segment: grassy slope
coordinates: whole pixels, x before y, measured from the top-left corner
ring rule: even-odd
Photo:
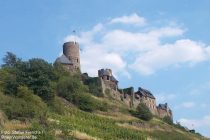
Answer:
[[[68,107],[66,110],[67,112],[65,116],[60,115],[53,113],[49,113],[49,118],[58,123],[52,123],[50,124],[57,128],[64,126],[65,124],[65,128],[69,128],[75,130],[74,132],[80,132],[82,134],[87,136],[87,139],[104,139],[108,140],[115,139],[124,139],[135,140],[133,139],[139,140],[143,139],[162,140],[168,140],[170,137],[170,140],[197,140],[204,139],[196,135],[186,132],[184,132],[169,125],[156,118],[149,122],[142,121],[130,115],[125,111],[125,107],[119,102],[112,100],[103,99],[99,98],[99,100],[106,100],[107,103],[113,106],[116,109],[106,112],[99,112],[89,113],[81,111],[71,106],[71,108]],[[76,133],[72,133],[77,137],[79,137]]]
[[[160,120],[154,118],[152,121],[148,122],[143,121],[131,116],[127,112],[126,114],[125,108],[121,109],[115,109],[120,111],[98,112],[90,113],[79,110],[75,107],[71,105],[71,106],[65,104],[65,115],[60,115],[56,113],[52,112],[48,112],[48,118],[47,120],[49,129],[46,131],[51,135],[55,135],[56,139],[61,138],[68,134],[71,135],[77,139],[103,139],[108,140],[117,139],[142,140],[146,139],[151,140],[198,140],[202,139],[202,138],[190,133],[184,132],[166,124]],[[5,130],[23,129],[27,129],[31,127],[32,123],[25,123],[9,121],[3,125]],[[109,101],[109,104],[113,104],[114,101]],[[116,107],[117,108],[119,107],[119,103]],[[65,130],[72,130],[70,132]],[[58,99],[62,101],[62,99]],[[40,128],[39,127],[34,128]]]

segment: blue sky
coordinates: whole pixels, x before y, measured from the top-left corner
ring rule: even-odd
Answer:
[[[184,125],[194,129],[210,138],[210,112],[209,108],[210,90],[210,41],[208,28],[210,24],[210,20],[209,16],[210,10],[210,2],[206,0],[199,1],[195,0],[161,0],[157,1],[147,0],[114,0],[92,0],[88,1],[76,0],[62,0],[58,1],[52,0],[37,0],[31,1],[25,0],[17,1],[9,0],[5,1],[1,0],[0,3],[0,55],[1,59],[8,50],[25,60],[34,57],[42,58],[50,62],[54,62],[61,52],[63,42],[71,40],[75,38],[80,44],[81,48],[81,63],[82,71],[88,73],[93,76],[97,74],[97,69],[106,67],[111,68],[120,82],[118,86],[123,87],[134,86],[136,90],[140,86],[145,88],[151,90],[157,99],[158,103],[168,102],[173,111],[175,121],[179,121]],[[73,30],[77,30],[76,37],[71,34]]]

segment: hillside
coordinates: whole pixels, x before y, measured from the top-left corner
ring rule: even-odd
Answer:
[[[7,120],[6,117],[1,118],[1,124],[2,130],[10,131],[15,130],[38,130],[43,131],[41,135],[33,135],[38,137],[38,139],[94,139],[131,139],[143,140],[145,139],[158,140],[168,140],[169,138],[172,140],[176,140],[180,139],[185,140],[200,140],[205,138],[185,131],[177,128],[166,123],[156,118],[154,118],[149,122],[141,120],[130,115],[124,110],[117,112],[105,112],[97,111],[93,113],[85,112],[80,110],[76,107],[66,101],[64,104],[64,99],[56,97],[58,102],[62,103],[61,107],[65,113],[61,115],[61,114],[54,112],[49,108],[44,124],[39,120],[35,119],[28,121],[24,122],[15,120]],[[4,121],[2,124],[2,119]]]
[[[165,120],[154,116],[149,120],[144,120],[139,117],[143,114],[138,114],[138,111],[130,108],[123,102],[115,99],[110,95],[98,94],[94,94],[93,89],[97,88],[97,85],[93,85],[89,86],[85,85],[81,82],[81,77],[79,73],[72,74],[67,71],[60,65],[52,65],[41,59],[31,59],[28,61],[23,61],[11,53],[8,53],[4,59],[5,64],[0,68],[0,119],[1,139],[12,139],[12,137],[18,139],[30,139],[51,140],[56,139],[64,140],[71,139],[86,140],[95,140],[102,139],[107,140],[116,139],[139,140],[206,140],[208,139],[196,133],[186,131],[180,124],[172,124]]]

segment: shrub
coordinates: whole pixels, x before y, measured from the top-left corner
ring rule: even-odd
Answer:
[[[0,70],[0,81],[1,91],[2,91],[6,94],[12,95],[16,95],[17,91],[18,84],[16,76],[15,71],[10,69],[3,68],[1,69]]]
[[[136,116],[144,120],[148,121],[152,119],[153,117],[153,116],[149,109],[144,103],[140,103],[137,107],[136,109],[137,113],[136,115],[138,115]]]
[[[33,94],[33,92],[26,87],[24,87],[20,86],[22,87],[18,87],[17,97],[13,97],[2,95],[5,100],[3,101],[1,101],[1,107],[3,111],[4,111],[8,118],[9,119],[18,119],[20,120],[31,119],[35,117],[45,116],[47,109],[45,102],[44,104],[41,99],[37,96]]]
[[[87,88],[83,85],[78,77],[70,76],[68,77],[61,77],[57,85],[57,91],[58,95],[64,98],[70,102],[74,104],[79,108],[84,111],[92,112],[92,111],[96,110],[100,110],[104,111],[107,110],[107,104],[101,102],[95,99],[88,93],[87,92]]]
[[[104,95],[102,91],[100,80],[99,78],[95,77],[94,78],[88,77],[88,78],[84,80],[84,84],[88,86],[89,90],[89,92],[95,96],[99,97],[103,97]]]
[[[176,122],[176,124],[174,124],[175,127],[183,131],[186,131],[185,127],[180,124],[180,122]]]
[[[48,106],[49,104],[49,109],[52,111],[57,113],[61,115],[65,114],[65,106],[64,105],[58,97],[56,96],[54,100],[50,102],[49,102]]]
[[[95,101],[91,96],[86,93],[76,93],[78,94],[74,94],[73,97],[73,103],[76,105],[82,110],[86,111],[91,112],[95,110],[97,109],[95,108],[97,108],[95,103],[94,103]]]
[[[165,116],[162,120],[168,124],[171,125],[173,124],[173,121],[171,117],[167,116]]]
[[[61,77],[58,82],[57,87],[57,94],[62,97],[63,97],[69,101],[72,102],[73,98],[73,94],[82,93],[87,91],[86,87],[83,85],[82,84],[78,78],[74,77],[69,75],[68,77]]]

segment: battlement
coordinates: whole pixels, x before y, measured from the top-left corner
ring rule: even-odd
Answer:
[[[118,87],[118,82],[114,76],[112,74],[112,70],[110,69],[102,69],[98,70],[98,77],[101,79],[102,85],[105,85],[102,87],[112,89],[116,91],[117,91]]]

